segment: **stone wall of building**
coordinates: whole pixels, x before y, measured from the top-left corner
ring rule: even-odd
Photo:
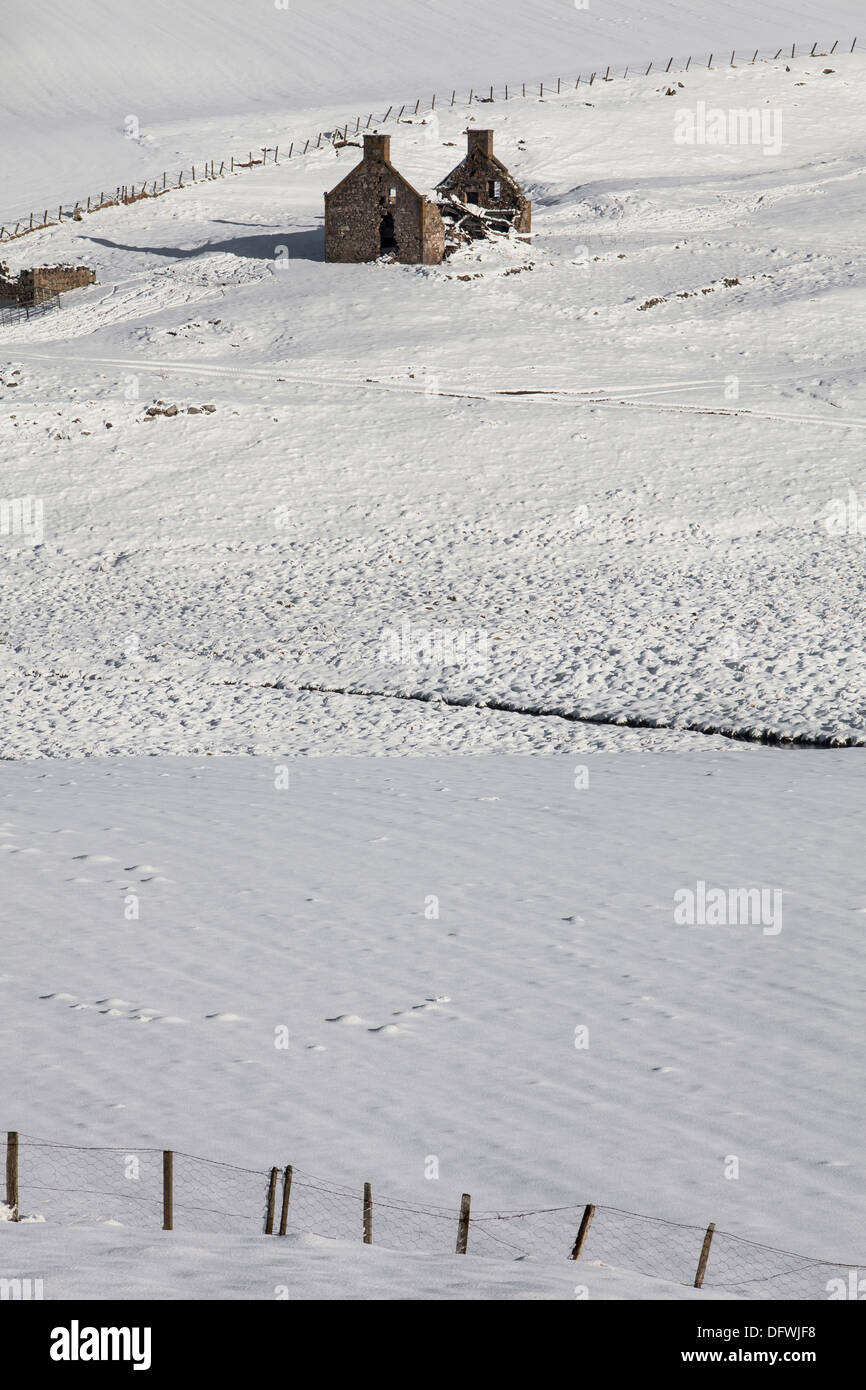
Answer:
[[[468,151],[466,157],[439,186],[438,191],[445,197],[453,197],[493,212],[501,212],[504,222],[523,235],[530,234],[532,225],[532,205],[506,167],[493,152],[494,131],[469,129],[468,134]]]
[[[20,271],[17,280],[17,297],[20,303],[27,304],[37,303],[56,294],[96,282],[95,272],[91,267],[81,266],[58,265],[50,267],[37,267]]]
[[[438,264],[444,255],[444,227],[438,208],[421,195],[393,166],[390,159],[390,136],[364,135],[364,158],[331,193],[325,195],[325,259],[330,262],[361,263],[372,261],[385,254],[404,264]]]

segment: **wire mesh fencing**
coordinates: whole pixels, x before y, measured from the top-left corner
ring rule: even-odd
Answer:
[[[812,1300],[859,1297],[860,1282],[858,1266],[796,1254],[724,1232],[604,1206],[578,1205],[515,1211],[472,1211],[468,1195],[460,1208],[420,1204],[334,1184],[291,1166],[255,1169],[154,1148],[89,1147],[63,1144],[9,1132],[6,1149],[6,1207],[0,1213],[20,1222],[43,1221],[65,1226],[103,1223],[145,1230],[174,1230],[205,1233],[314,1235],[331,1240],[362,1240],[394,1251],[445,1255],[464,1252],[491,1259],[579,1260],[583,1268],[607,1266],[719,1294],[751,1299]]]

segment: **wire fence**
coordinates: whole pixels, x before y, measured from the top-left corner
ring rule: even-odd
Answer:
[[[396,1251],[447,1255],[462,1251],[493,1259],[579,1260],[746,1299],[816,1300],[858,1296],[859,1267],[800,1255],[723,1232],[604,1206],[568,1206],[520,1211],[471,1211],[467,1195],[459,1213],[453,1208],[419,1204],[335,1185],[291,1166],[252,1170],[175,1151],[66,1145],[9,1132],[6,1149],[6,1217],[23,1222],[44,1221],[64,1226],[108,1224],[147,1230],[167,1229],[206,1233],[312,1234],[334,1240],[360,1239]]]
[[[7,218],[0,226],[0,242],[7,242],[68,220],[80,221],[84,215],[157,197],[193,184],[218,179],[246,170],[278,164],[292,160],[326,148],[340,150],[364,130],[385,125],[390,121],[413,123],[423,111],[425,117],[439,108],[520,99],[543,99],[620,79],[681,74],[692,70],[745,66],[787,59],[825,58],[854,52],[858,39],[852,41],[836,39],[831,46],[790,44],[790,56],[788,46],[727,53],[708,53],[669,58],[666,63],[608,65],[565,79],[561,78],[533,83],[506,83],[470,90],[465,100],[455,87],[450,93],[434,93],[428,104],[425,97],[401,104],[392,103],[377,122],[375,112],[339,121],[332,129],[318,132],[308,138],[287,136],[282,146],[263,145],[219,160],[209,158],[178,171],[163,170],[159,175],[91,193],[73,203],[58,203],[56,217],[53,204],[15,219]]]

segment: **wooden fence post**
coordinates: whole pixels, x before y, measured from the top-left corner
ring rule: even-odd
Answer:
[[[168,1231],[173,1230],[173,1151],[163,1151],[163,1230]]]
[[[6,1204],[13,1213],[11,1219],[16,1222],[19,1220],[19,1137],[18,1132],[9,1131],[7,1135],[6,1176]]]
[[[265,1228],[264,1234],[269,1235],[273,1235],[274,1224],[276,1191],[278,1178],[278,1167],[272,1167],[269,1179]]]
[[[572,1252],[571,1259],[576,1261],[580,1258],[589,1233],[589,1231],[596,1209],[594,1205],[588,1204],[585,1208],[581,1222],[575,1241]]]
[[[456,1253],[465,1255],[467,1251],[470,1219],[471,1198],[469,1194],[463,1193],[461,1201],[461,1206],[459,1218],[456,1248]]]
[[[711,1247],[713,1236],[715,1229],[715,1223],[710,1223],[705,1234],[698,1266],[694,1283],[694,1287],[699,1289],[702,1288]]]
[[[666,73],[669,72],[673,61],[673,58],[671,57],[668,64],[666,70],[665,68]]]
[[[288,1165],[284,1170],[282,1200],[279,1233],[280,1237],[287,1235],[287,1226],[293,1171],[292,1165]]]
[[[372,1245],[372,1230],[373,1212],[372,1189],[370,1182],[365,1182],[364,1187],[363,1212],[363,1227],[364,1231],[363,1242],[368,1245]]]

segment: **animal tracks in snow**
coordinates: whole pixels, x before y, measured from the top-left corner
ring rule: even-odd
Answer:
[[[157,1009],[138,1006],[120,998],[108,998],[90,1002],[80,1001],[73,995],[63,992],[40,995],[41,1000],[59,1003],[79,1012],[96,1012],[103,1016],[144,1024],[157,1022],[173,1024],[184,1023],[189,1021],[176,1015],[163,1014]]]
[[[371,1034],[390,1036],[406,1031],[404,1025],[392,1022],[376,1025],[370,1023],[356,1014],[345,1014],[325,1019],[326,1022],[343,1026],[364,1028]],[[404,1010],[395,1011],[391,1017],[409,1022],[431,1011],[438,1011],[441,1004],[450,1003],[450,995],[430,996],[423,1001]]]

